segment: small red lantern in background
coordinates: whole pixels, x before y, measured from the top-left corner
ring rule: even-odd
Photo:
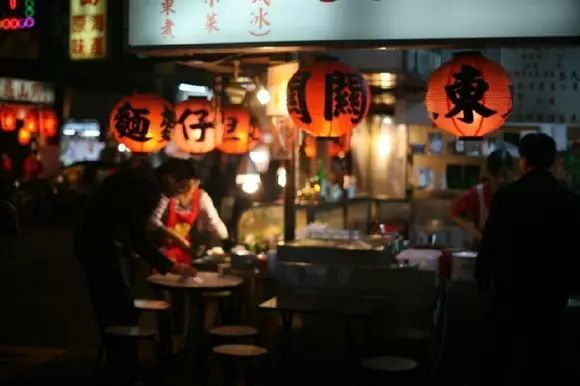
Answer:
[[[34,133],[38,132],[39,128],[39,115],[37,111],[33,110],[30,110],[26,113],[24,121],[23,129],[31,134]]]
[[[138,94],[124,98],[115,106],[110,116],[110,121],[109,125],[115,140],[123,144],[132,152],[143,153],[149,153],[158,151],[167,145],[170,138],[175,119],[175,115],[173,107],[169,102],[158,96],[153,94]]]
[[[291,118],[299,127],[309,134],[318,137],[339,137],[346,134],[362,122],[368,113],[371,100],[370,89],[362,74],[357,70],[337,61],[324,61],[298,70],[289,81],[287,91],[287,107]]]
[[[314,137],[310,135],[306,135],[304,139],[304,151],[307,158],[315,158],[317,153],[317,148],[316,137]]]
[[[256,145],[259,139],[255,135],[255,126],[252,126],[250,114],[248,110],[240,106],[228,106],[223,109],[222,113],[224,129],[223,142],[218,145],[218,149],[223,152],[228,154],[239,155],[246,153]]]
[[[56,114],[53,110],[44,110],[40,112],[40,130],[41,134],[45,137],[54,137],[57,133],[58,122]]]
[[[30,142],[32,137],[32,134],[28,131],[24,129],[20,129],[18,133],[18,143],[23,146],[27,146]]]
[[[204,154],[213,150],[222,142],[223,136],[223,124],[216,119],[215,111],[208,100],[204,98],[195,98],[180,103],[175,107],[176,121],[171,137],[171,141],[180,150],[188,153],[199,154]]]
[[[505,122],[512,110],[512,100],[511,81],[509,76],[501,66],[475,53],[457,55],[454,59],[443,65],[433,73],[428,82],[426,100],[426,108],[435,126],[459,137],[479,138],[500,128]]]
[[[1,129],[7,132],[13,132],[16,128],[17,121],[16,112],[13,108],[5,106],[0,109],[0,123]]]
[[[350,133],[343,136],[335,138],[318,138],[308,135],[304,138],[304,150],[306,157],[311,158],[316,157],[317,153],[317,141],[319,140],[328,142],[328,155],[333,158],[340,157],[338,158],[343,158],[350,149],[351,137]]]
[[[329,156],[332,157],[344,158],[346,154],[350,149],[351,142],[351,138],[352,134],[348,133],[341,137],[331,139],[329,146]]]

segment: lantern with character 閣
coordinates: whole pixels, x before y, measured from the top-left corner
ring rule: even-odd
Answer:
[[[224,129],[223,142],[217,146],[219,150],[227,154],[238,155],[245,154],[258,144],[260,134],[256,126],[252,121],[249,111],[241,106],[228,106],[223,109],[222,113]]]
[[[357,70],[338,61],[323,61],[298,70],[289,81],[287,89],[287,106],[290,116],[297,126],[309,134],[316,137],[339,137],[348,133],[364,120],[369,111],[371,99],[370,89],[362,74]]]
[[[426,108],[435,126],[454,135],[468,139],[473,138],[480,138],[500,128],[505,122],[512,110],[512,93],[510,77],[501,66],[475,53],[459,54],[453,59],[443,65],[433,73],[428,82],[426,98]]]
[[[175,113],[172,105],[159,96],[152,94],[137,94],[123,99],[117,103],[110,116],[110,129],[115,139],[120,143],[124,144],[127,148],[133,152],[142,153],[149,153],[158,151],[167,145],[170,138],[175,119]]]
[[[180,150],[184,152],[196,154],[202,154],[207,153],[213,150],[222,142],[223,134],[223,124],[216,119],[215,111],[208,100],[204,98],[198,98],[185,101],[178,104],[175,109],[176,115],[176,123],[171,136],[172,143]]]

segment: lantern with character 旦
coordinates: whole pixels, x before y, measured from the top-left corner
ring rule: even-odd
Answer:
[[[508,75],[501,66],[476,53],[459,54],[453,59],[443,65],[433,73],[428,82],[426,98],[426,108],[435,126],[454,135],[468,139],[478,139],[500,128],[505,122],[512,110],[512,96],[511,81]]]
[[[222,115],[223,119],[224,131],[223,139],[222,143],[218,145],[218,149],[226,154],[239,155],[246,153],[256,146],[259,140],[259,130],[252,122],[250,114],[248,110],[240,106],[228,106],[223,108]]]
[[[12,132],[16,130],[17,121],[16,110],[8,106],[4,106],[0,108],[0,126],[3,131],[8,132]]]
[[[40,112],[40,131],[43,136],[48,138],[56,136],[57,132],[58,122],[57,117],[55,112],[51,110],[44,110]]]
[[[223,124],[216,119],[215,111],[208,100],[204,98],[195,98],[177,104],[175,111],[176,121],[175,126],[171,135],[171,141],[178,149],[184,152],[196,154],[204,154],[213,150],[222,142],[223,134]]]
[[[355,69],[337,61],[323,61],[298,70],[289,81],[287,91],[287,106],[290,116],[296,125],[312,136],[319,137],[339,137],[345,135],[362,122],[368,113],[371,100],[370,89],[362,74]]]
[[[173,106],[168,102],[159,96],[152,94],[138,94],[124,98],[115,106],[110,116],[110,129],[114,137],[118,142],[124,144],[130,151],[138,153],[150,153],[158,151],[165,147],[170,139],[171,134],[175,119]]]

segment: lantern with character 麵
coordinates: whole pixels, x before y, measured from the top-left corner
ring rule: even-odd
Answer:
[[[453,59],[443,65],[433,73],[428,82],[426,98],[426,108],[435,126],[454,135],[468,139],[475,139],[480,138],[500,128],[505,122],[512,110],[512,93],[510,77],[501,66],[476,53],[459,54]]]
[[[171,138],[172,143],[180,150],[188,153],[199,154],[207,153],[213,150],[222,142],[223,134],[223,124],[217,120],[215,111],[208,100],[204,98],[195,98],[179,103],[176,107],[176,124],[172,133]]]
[[[316,137],[339,137],[348,133],[364,120],[369,111],[371,99],[370,90],[368,84],[361,73],[355,69],[337,61],[323,61],[298,70],[289,81],[287,89],[287,106],[290,116],[297,126],[309,134]]]
[[[124,98],[115,106],[110,116],[110,129],[115,139],[120,143],[124,144],[127,148],[133,152],[142,153],[149,153],[158,151],[165,147],[170,138],[175,119],[173,106],[162,98],[153,94],[139,94]]]

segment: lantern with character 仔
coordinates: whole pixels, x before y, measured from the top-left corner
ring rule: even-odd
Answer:
[[[500,128],[508,117],[512,109],[512,92],[510,78],[501,66],[488,60],[476,53],[460,54],[436,70],[428,81],[426,100],[426,108],[435,126],[459,137],[468,138],[480,138]]]
[[[309,134],[318,137],[339,137],[345,135],[362,122],[368,113],[370,106],[371,98],[369,86],[362,74],[355,69],[337,61],[323,61],[298,70],[289,81],[287,91],[287,107],[292,120],[302,129]]]
[[[127,148],[133,152],[142,153],[149,153],[158,151],[165,147],[170,138],[175,118],[173,106],[162,98],[153,94],[138,94],[122,99],[115,107],[110,116],[110,129],[115,139],[120,143],[124,144]]]
[[[240,106],[229,106],[223,108],[222,115],[222,120],[224,127],[223,141],[218,147],[219,150],[227,154],[240,155],[246,153],[254,147],[258,143],[259,137],[259,131],[252,123],[250,114],[248,110]]]
[[[12,108],[7,106],[3,106],[0,110],[0,125],[1,129],[7,132],[13,132],[16,128],[17,122],[16,111]]]
[[[172,133],[171,138],[172,143],[180,150],[188,153],[199,154],[207,153],[213,150],[222,142],[223,132],[223,125],[216,118],[215,111],[208,100],[204,98],[195,98],[179,103],[176,107],[176,124]]]

